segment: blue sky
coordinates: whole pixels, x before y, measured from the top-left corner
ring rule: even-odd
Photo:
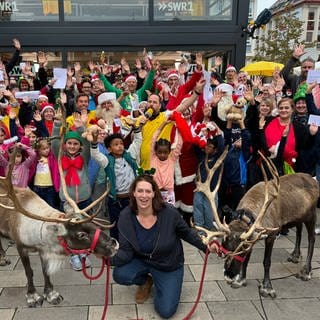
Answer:
[[[275,0],[257,0],[257,14],[259,14],[263,9],[268,8],[274,3],[277,1]]]

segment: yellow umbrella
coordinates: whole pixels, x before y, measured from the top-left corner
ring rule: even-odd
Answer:
[[[249,75],[266,76],[272,76],[273,73],[276,69],[281,70],[284,66],[283,64],[279,63],[272,62],[266,61],[261,61],[257,62],[251,63],[242,68],[241,71],[247,72]]]

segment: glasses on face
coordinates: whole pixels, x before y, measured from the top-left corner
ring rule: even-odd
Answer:
[[[91,86],[84,86],[81,88],[86,89],[91,89]]]

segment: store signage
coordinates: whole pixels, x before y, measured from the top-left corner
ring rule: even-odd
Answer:
[[[16,1],[3,1],[5,2],[0,2],[0,12],[14,12],[18,11]]]
[[[176,12],[182,11],[185,12],[192,12],[193,10],[193,2],[191,1],[173,1],[165,3],[163,2],[159,2],[159,11]]]

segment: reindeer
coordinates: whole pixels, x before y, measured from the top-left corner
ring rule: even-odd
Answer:
[[[225,254],[224,276],[227,282],[235,289],[246,285],[246,271],[253,245],[261,238],[265,238],[265,251],[263,263],[264,267],[264,278],[260,286],[259,291],[262,296],[276,298],[276,293],[271,284],[270,276],[271,256],[274,242],[278,233],[282,226],[290,227],[296,227],[296,240],[294,249],[287,260],[298,264],[301,253],[300,248],[303,223],[308,231],[308,250],[305,264],[296,277],[306,281],[311,279],[311,262],[313,254],[315,238],[316,208],[319,195],[319,186],[317,181],[307,174],[299,173],[279,177],[273,162],[261,155],[273,179],[268,181],[266,172],[263,165],[261,167],[264,178],[264,182],[257,183],[244,195],[237,208],[232,214],[233,220],[227,225],[225,221],[221,222],[215,205],[214,198],[221,181],[222,170],[221,170],[218,183],[214,191],[210,193],[210,181],[198,182],[197,188],[207,196],[210,202],[214,218],[220,230],[212,232],[199,227],[195,227],[207,233],[207,237],[203,237],[203,241],[207,243],[215,237],[222,237],[221,251]],[[212,168],[208,176],[213,176],[215,170],[222,164],[225,154],[223,154],[217,162],[217,166]]]
[[[13,240],[15,243],[24,268],[27,279],[27,292],[26,299],[28,307],[40,307],[45,299],[49,304],[58,305],[64,298],[54,290],[49,276],[60,269],[65,259],[65,254],[74,250],[85,249],[89,252],[101,257],[113,256],[117,251],[119,246],[116,240],[108,236],[102,229],[110,228],[106,220],[96,218],[99,208],[90,216],[87,212],[103,200],[107,196],[109,188],[95,201],[86,208],[81,211],[67,193],[64,178],[61,183],[66,199],[75,212],[69,216],[51,207],[35,193],[28,188],[17,188],[12,185],[11,177],[16,150],[10,156],[9,172],[6,177],[0,177],[0,235]],[[30,265],[29,252],[39,252],[44,280],[44,292],[41,296],[35,289],[33,281],[33,272]],[[10,260],[6,256],[0,240],[0,266],[9,264]],[[64,177],[59,156],[59,169],[61,177]]]

